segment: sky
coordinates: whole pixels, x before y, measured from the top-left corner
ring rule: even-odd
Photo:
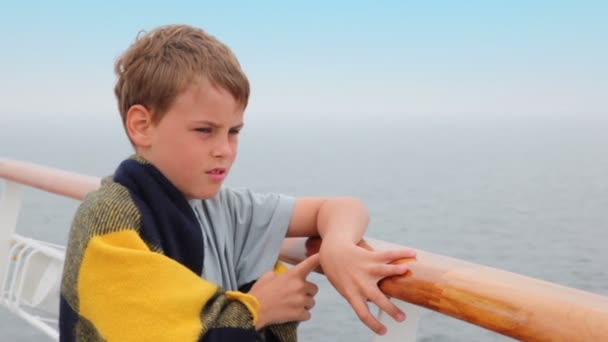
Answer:
[[[235,52],[251,82],[252,93],[248,112],[266,115],[396,117],[412,115],[445,115],[449,116],[480,115],[608,115],[608,1],[499,1],[353,1],[11,1],[0,4],[0,116],[116,116],[117,110],[112,90],[114,85],[113,62],[141,31],[165,24],[182,23],[201,27],[227,44]]]

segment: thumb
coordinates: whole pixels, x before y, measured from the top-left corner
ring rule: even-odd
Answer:
[[[310,256],[299,263],[293,267],[290,271],[295,274],[299,275],[305,279],[310,273],[320,265],[320,261],[319,254],[317,253]]]

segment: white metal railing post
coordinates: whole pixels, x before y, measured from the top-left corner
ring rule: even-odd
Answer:
[[[419,323],[422,308],[418,306],[399,300],[393,298],[391,301],[402,311],[406,313],[406,320],[403,322],[396,322],[391,316],[380,310],[378,316],[379,321],[385,325],[387,329],[387,334],[380,336],[376,335],[373,341],[376,342],[412,342],[416,340],[418,323]]]
[[[10,244],[12,237],[16,230],[16,226],[23,195],[23,186],[17,183],[11,181],[5,180],[4,188],[0,198],[0,280],[4,279],[8,270],[8,263],[7,263]]]

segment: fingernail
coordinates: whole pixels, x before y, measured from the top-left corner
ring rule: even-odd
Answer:
[[[405,320],[405,314],[402,312],[398,312],[400,313],[397,313],[396,317],[397,321],[399,321],[400,322]]]
[[[386,327],[382,327],[382,328],[378,330],[378,334],[381,335],[382,335],[386,334],[387,330]]]

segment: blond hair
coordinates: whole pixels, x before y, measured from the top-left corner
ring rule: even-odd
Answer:
[[[235,56],[229,48],[214,37],[206,33],[201,29],[185,25],[170,25],[157,28],[149,32],[140,33],[133,44],[116,60],[115,67],[117,81],[114,89],[124,126],[128,109],[135,104],[144,105],[152,114],[153,123],[158,123],[177,97],[194,83],[202,79],[209,81],[213,85],[225,89],[245,108],[248,102],[250,89],[248,80]]]

